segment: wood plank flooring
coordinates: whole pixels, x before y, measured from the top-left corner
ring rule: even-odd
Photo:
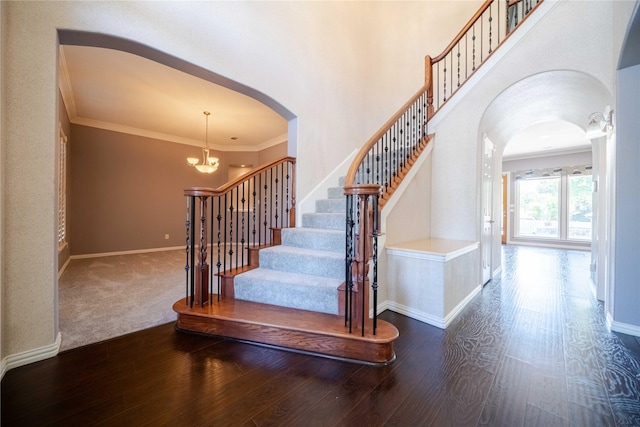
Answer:
[[[446,332],[387,310],[381,317],[395,325],[401,333],[395,345],[397,361],[385,367],[373,367],[294,353],[227,340],[177,333],[170,324],[65,352],[56,357],[9,371],[2,380],[2,426],[91,425],[130,426],[385,426],[640,426],[640,338],[607,332],[602,312],[589,287],[589,253],[515,246],[505,248],[502,275],[490,282]]]

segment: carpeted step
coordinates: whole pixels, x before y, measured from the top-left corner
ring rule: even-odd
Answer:
[[[299,228],[288,228],[282,229],[282,246],[287,246],[312,249],[326,251],[337,252],[344,256],[345,248],[345,232],[341,230],[318,229],[314,228],[301,227]]]
[[[338,314],[338,288],[344,279],[328,278],[304,274],[271,270],[261,267],[237,276],[234,281],[235,298],[248,301],[333,314]]]
[[[341,199],[345,197],[344,192],[344,188],[342,187],[331,187],[327,189],[328,198],[331,199]]]
[[[302,227],[315,228],[339,230],[345,230],[346,214],[343,210],[343,213],[304,213],[302,216]]]
[[[323,199],[316,201],[316,213],[344,213],[346,209],[346,204],[344,196],[343,198],[339,198]]]
[[[345,259],[343,253],[316,250],[310,249],[280,245],[267,248],[260,251],[260,267],[280,271],[314,275],[344,280],[345,274]]]

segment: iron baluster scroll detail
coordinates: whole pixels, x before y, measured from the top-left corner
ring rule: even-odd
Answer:
[[[233,297],[233,290],[224,279],[229,275],[251,268],[251,251],[261,247],[272,245],[277,228],[295,227],[295,157],[285,157],[260,167],[218,188],[195,187],[184,189],[187,200],[186,238],[186,299],[188,305],[200,307],[218,301],[226,296]],[[196,214],[198,212],[200,225],[199,244],[196,244],[195,228]],[[281,178],[273,180],[279,172]],[[269,234],[267,231],[267,225],[271,226]],[[259,231],[264,224],[264,233]],[[210,257],[207,263],[207,249]],[[198,260],[196,266],[196,251]],[[279,185],[277,189],[271,187]],[[286,175],[287,179],[281,179]]]
[[[433,116],[464,84],[482,64],[486,62],[501,44],[506,40],[516,27],[524,21],[536,8],[544,0],[486,0],[479,9],[442,53],[434,58],[427,56],[425,71],[431,86],[429,90],[431,94],[429,119]],[[454,86],[454,58],[457,65],[457,82]]]

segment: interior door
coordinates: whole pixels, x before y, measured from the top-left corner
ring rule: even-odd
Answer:
[[[483,145],[482,188],[482,204],[483,226],[481,242],[482,274],[482,281],[484,285],[491,279],[492,273],[492,254],[493,226],[494,222],[492,214],[493,188],[493,159],[494,145],[485,134],[483,138]]]

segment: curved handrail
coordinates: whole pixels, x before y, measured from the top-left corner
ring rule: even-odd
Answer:
[[[444,58],[449,53],[453,50],[453,49],[478,20],[489,7],[490,7],[494,0],[486,0],[484,4],[480,8],[472,17],[453,40],[443,51],[441,54],[432,59],[432,63],[438,62]]]
[[[260,166],[216,188],[204,187],[192,187],[184,189],[184,196],[220,196],[230,191],[243,182],[248,180],[272,168],[277,165],[288,162],[295,166],[296,162],[296,157],[286,156],[281,158]]]
[[[356,155],[350,166],[345,179],[345,186],[354,186],[356,176],[359,166],[366,157],[372,148],[383,136],[402,116],[417,100],[426,93],[430,83],[429,79],[427,78],[423,87],[417,92],[388,120],[382,126],[372,137],[367,140]]]
[[[430,66],[425,68],[425,74],[431,75],[432,85],[430,89],[431,98],[429,119],[433,116],[446,102],[479,68],[512,33],[515,28],[530,16],[533,12],[544,0],[486,0],[452,41],[440,54],[434,57],[426,56],[425,60]],[[494,13],[498,24],[494,24]],[[435,91],[435,107],[433,103],[433,97]],[[436,68],[436,78],[432,76]],[[501,27],[501,18],[505,20]],[[449,85],[447,92],[447,76]],[[484,14],[489,10],[488,17]],[[493,43],[495,38],[495,47]]]

